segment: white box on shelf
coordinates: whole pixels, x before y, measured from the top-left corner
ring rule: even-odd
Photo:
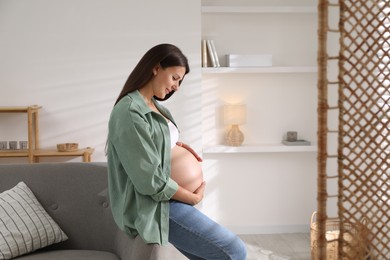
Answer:
[[[227,54],[229,55],[226,55],[227,61],[227,66],[230,67],[265,67],[272,66],[272,56],[271,54],[251,55]]]

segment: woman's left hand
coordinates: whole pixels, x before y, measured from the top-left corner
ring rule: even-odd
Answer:
[[[200,162],[202,162],[203,161],[201,157],[188,145],[183,143],[184,142],[178,142],[175,144],[184,148],[193,154],[196,159]]]

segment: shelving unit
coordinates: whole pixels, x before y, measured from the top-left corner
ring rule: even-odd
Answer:
[[[201,209],[207,214],[215,214],[216,218],[232,227],[237,227],[237,233],[269,233],[271,228],[273,233],[306,232],[308,218],[315,207],[316,162],[317,152],[316,136],[317,116],[317,4],[311,0],[264,0],[260,1],[248,0],[202,0],[202,26],[200,48],[204,45],[204,40],[213,40],[221,67],[202,67],[202,148],[204,176],[208,186],[208,193]],[[245,136],[242,146],[227,146],[224,138],[230,126],[224,124],[224,105],[242,104],[246,106],[246,122],[238,126]],[[270,64],[267,59],[272,54],[272,66],[246,67],[227,67],[236,61],[228,62],[227,55],[266,55],[263,64]],[[292,146],[282,143],[288,131],[297,131],[299,140],[308,140],[312,145]],[[236,200],[243,203],[230,203]],[[215,63],[207,62],[209,66]]]
[[[36,105],[22,107],[24,106],[0,107],[0,113],[27,113],[28,129],[28,150],[0,150],[0,158],[24,157],[28,157],[29,163],[39,162],[39,157],[82,157],[83,162],[91,162],[91,156],[95,149],[89,147],[70,152],[61,152],[54,150],[40,149],[39,142],[39,124],[38,120],[39,116],[39,110],[43,107]]]
[[[203,113],[209,115],[210,121],[221,122],[218,118],[218,102],[225,103],[227,98],[223,98],[224,92],[229,91],[229,96],[234,96],[234,87],[228,86],[232,82],[240,83],[241,79],[248,80],[235,91],[239,94],[243,91],[249,92],[254,91],[253,95],[259,95],[260,88],[270,93],[264,93],[274,97],[282,92],[279,84],[275,91],[272,80],[280,81],[281,76],[290,86],[286,86],[283,95],[293,97],[286,105],[282,102],[276,107],[275,120],[280,120],[284,116],[280,111],[285,109],[287,113],[296,108],[297,115],[306,109],[301,105],[305,102],[305,93],[300,98],[294,91],[305,91],[301,86],[296,90],[295,86],[304,81],[306,85],[315,88],[313,80],[317,71],[314,48],[316,41],[312,41],[305,47],[305,40],[290,42],[288,37],[283,38],[282,35],[291,33],[283,25],[290,25],[290,20],[300,17],[296,22],[293,30],[299,30],[303,36],[300,25],[305,24],[312,24],[313,20],[301,20],[316,18],[317,6],[301,6],[297,5],[265,6],[242,3],[242,5],[224,5],[219,2],[206,1],[202,7],[203,22],[202,39],[214,39],[220,61],[226,54],[272,54],[275,59],[273,66],[267,67],[203,67],[202,71],[205,96],[205,100],[214,100],[212,105]],[[230,147],[217,144],[203,147],[203,153],[207,154],[244,153],[273,153],[296,152],[316,152],[316,146],[286,146],[278,142],[281,138],[281,133],[271,133],[282,130],[272,126],[274,121],[269,121],[273,116],[263,116],[264,120],[268,121],[259,123],[262,129],[268,128],[266,135],[273,135],[271,140],[252,140],[241,147]],[[263,77],[267,78],[268,87],[257,87],[255,81],[262,81]],[[315,129],[308,131],[311,138],[303,135],[304,139],[315,139]],[[299,124],[292,123],[293,127],[298,125],[303,126],[306,122],[299,117]],[[208,129],[221,129],[219,123],[215,123],[215,127],[208,125]],[[260,127],[252,125],[257,123],[247,121],[247,128]],[[269,110],[269,106],[261,108],[261,104],[257,104],[255,109]],[[251,143],[263,143],[268,141],[275,144],[255,145]],[[285,52],[291,52],[293,58],[286,58]],[[312,47],[308,50],[312,58],[307,58],[306,47]],[[292,107],[294,98],[299,108]],[[217,130],[211,130],[213,135],[218,136]],[[258,26],[254,25],[259,20],[263,22]],[[260,47],[256,45],[256,39],[259,39]],[[266,29],[264,36],[258,37],[252,35],[262,35]],[[248,102],[255,102],[247,96]],[[315,111],[315,106],[307,109]],[[287,131],[292,129],[285,129],[287,124],[282,128]],[[301,56],[295,55],[297,50]],[[310,122],[315,123],[312,116]],[[272,28],[278,29],[271,33]],[[213,85],[207,89],[207,84]],[[276,19],[282,19],[275,23]]]
[[[243,73],[316,73],[317,71],[317,67],[313,66],[292,66],[290,67],[253,67],[255,68],[249,67],[238,68],[236,67],[212,67],[202,68],[202,73],[205,74],[211,74],[230,73],[234,73],[238,74]]]
[[[317,8],[312,6],[202,6],[202,13],[317,13]]]
[[[218,145],[220,146],[207,146],[203,148],[203,154],[217,154],[240,153],[275,153],[298,152],[316,152],[318,147],[314,145],[306,146],[288,146],[280,144],[260,144],[258,145],[250,145],[252,146],[247,145],[236,147]]]
[[[36,105],[31,106],[23,107],[22,106],[4,107],[0,107],[0,113],[27,113],[28,129],[28,150],[5,150],[0,151],[0,157],[27,157],[30,163],[34,161],[34,150],[39,150],[39,133],[38,114],[39,110],[43,107]]]
[[[34,156],[35,158],[44,157],[82,157],[82,161],[85,162],[91,162],[91,157],[94,150],[93,148],[87,147],[88,148],[79,149],[76,151],[65,152],[61,152],[54,150],[47,150],[43,149],[34,151]]]

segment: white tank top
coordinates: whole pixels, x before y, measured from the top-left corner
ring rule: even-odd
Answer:
[[[177,142],[179,138],[179,134],[178,130],[174,124],[170,121],[168,121],[169,131],[170,131],[171,143],[171,148],[172,148],[176,145],[176,141]]]

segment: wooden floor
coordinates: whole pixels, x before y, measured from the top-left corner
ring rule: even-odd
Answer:
[[[310,233],[293,233],[291,234],[280,234],[258,235],[240,235],[240,236],[247,246],[247,260],[286,260],[284,259],[293,260],[310,260]],[[187,259],[171,245],[170,245],[162,249],[162,260],[182,260]]]

